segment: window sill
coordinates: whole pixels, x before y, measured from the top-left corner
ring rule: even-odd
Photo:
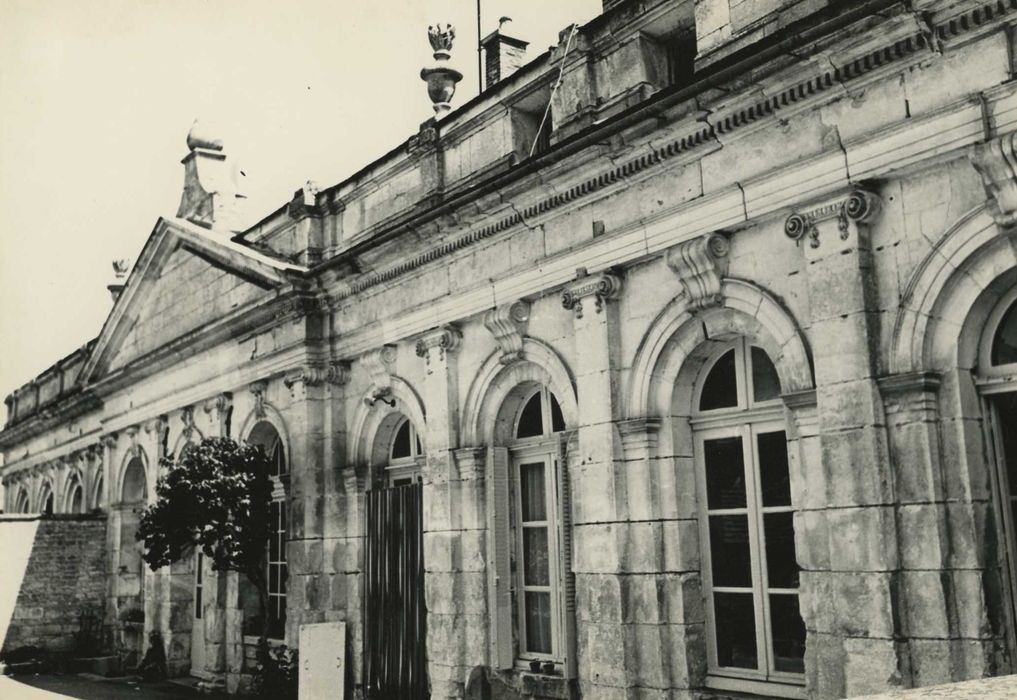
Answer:
[[[552,675],[516,668],[516,669],[504,671],[497,674],[498,679],[525,697],[543,698],[559,700],[573,700],[579,697],[576,684],[561,675]]]
[[[256,635],[243,635],[243,641],[246,646],[257,646],[260,640],[260,637]],[[268,646],[272,648],[286,646],[285,641],[286,640],[269,638],[265,641],[267,641]]]

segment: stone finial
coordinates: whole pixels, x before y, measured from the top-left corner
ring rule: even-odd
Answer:
[[[185,168],[184,185],[177,216],[204,227],[229,232],[240,230],[240,203],[244,199],[238,179],[243,173],[233,168],[232,164],[227,162],[222,140],[212,137],[204,125],[196,121],[188,134],[187,141],[189,152],[182,162]]]
[[[446,24],[444,30],[440,24],[428,27],[428,36],[433,52],[434,64],[423,68],[420,73],[421,79],[427,83],[428,93],[433,105],[436,115],[444,114],[451,109],[450,101],[454,95],[457,83],[463,79],[462,73],[447,64],[455,35],[455,30],[452,24]]]
[[[106,286],[111,295],[113,302],[116,302],[126,286],[125,281],[131,265],[127,259],[114,259],[112,262],[112,267],[114,274],[114,281],[110,284]]]
[[[576,279],[566,287],[562,294],[562,304],[565,309],[573,310],[577,319],[583,318],[583,299],[592,296],[595,301],[595,310],[598,314],[602,311],[605,300],[615,298],[621,290],[621,279],[616,275],[607,271],[591,276],[585,267],[579,267],[576,273]]]
[[[500,306],[486,313],[483,320],[484,324],[494,337],[501,351],[500,363],[509,364],[522,358],[523,341],[530,314],[530,304],[524,300],[519,300],[513,303]]]
[[[818,223],[832,219],[836,219],[841,240],[847,240],[850,235],[850,224],[868,224],[877,217],[881,209],[881,201],[878,195],[863,188],[855,188],[846,198],[818,206],[810,210],[792,213],[785,221],[785,234],[797,243],[808,235],[812,249],[820,246]]]
[[[1017,223],[1017,132],[1011,132],[982,143],[972,146],[969,152],[969,158],[972,164],[981,177],[989,199],[989,209],[995,221],[1001,226],[1011,226]]]
[[[679,244],[667,251],[667,264],[678,277],[689,305],[693,309],[702,309],[721,303],[721,287],[726,268],[726,261],[730,246],[727,238],[720,234],[712,233]]]
[[[394,399],[390,399],[392,392],[392,366],[395,362],[396,356],[396,346],[389,344],[367,353],[361,357],[361,361],[369,373],[374,387],[368,402],[373,405],[374,401],[381,400],[394,406]]]

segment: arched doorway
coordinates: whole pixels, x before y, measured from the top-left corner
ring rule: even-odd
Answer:
[[[118,536],[116,580],[117,613],[122,635],[121,641],[127,655],[126,664],[137,664],[144,645],[144,575],[143,542],[137,541],[135,537],[147,499],[147,483],[145,459],[139,454],[129,458],[123,470],[116,513],[119,523],[117,530]]]
[[[407,415],[391,409],[380,418],[369,449],[371,477],[365,499],[366,525],[364,638],[365,660],[364,678],[368,696],[374,698],[402,698],[420,700],[428,697],[426,662],[426,608],[424,597],[423,518],[423,490],[422,477],[425,460],[424,446],[417,427]]]
[[[703,584],[707,618],[708,683],[717,689],[797,696],[803,684],[806,630],[799,607],[799,568],[796,558],[787,439],[779,376],[766,351],[742,337],[711,347],[692,393],[691,425],[696,472]]]

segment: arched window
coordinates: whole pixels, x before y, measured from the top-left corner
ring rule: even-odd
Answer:
[[[273,499],[270,509],[270,525],[269,540],[267,544],[266,571],[268,583],[268,625],[270,638],[281,640],[285,638],[286,616],[286,589],[288,578],[287,558],[286,554],[288,514],[286,499],[289,470],[285,445],[277,429],[267,421],[259,421],[252,429],[247,439],[249,443],[261,446],[269,458],[273,489]]]
[[[1017,375],[1017,289],[1014,289],[1003,297],[989,316],[979,352],[979,373],[983,376]]]
[[[96,475],[95,482],[93,489],[92,500],[92,508],[99,508],[105,505],[104,482],[103,474],[101,472]]]
[[[143,503],[147,496],[147,483],[144,461],[139,457],[132,457],[125,468],[121,490],[121,502],[125,504],[136,504]]]
[[[701,372],[694,398],[696,410],[690,421],[693,427],[699,499],[704,591],[707,597],[709,684],[722,689],[769,693],[766,684],[781,683],[799,685],[803,683],[805,630],[798,604],[799,570],[796,559],[787,444],[778,374],[766,352],[742,338],[718,348]]]
[[[562,493],[561,434],[566,428],[559,401],[545,386],[532,386],[522,397],[514,418],[512,440],[508,446],[511,488],[516,594],[515,602],[519,660],[525,663],[532,660],[561,662],[565,651],[563,539],[568,536],[562,517]]]
[[[68,513],[84,513],[84,502],[83,491],[80,480],[76,475],[71,478],[66,494],[67,493],[64,505],[64,511]]]
[[[385,469],[389,486],[398,486],[416,482],[420,480],[425,456],[422,444],[415,428],[409,418],[401,417],[394,430],[388,456],[388,464]]]
[[[48,482],[43,484],[40,492],[39,501],[39,512],[46,514],[54,514],[54,499],[52,487]]]

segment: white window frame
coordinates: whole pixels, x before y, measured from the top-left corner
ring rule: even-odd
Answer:
[[[795,512],[794,502],[789,506],[762,506],[762,488],[758,482],[759,470],[758,435],[788,430],[780,397],[755,403],[751,359],[752,343],[743,337],[717,348],[702,370],[693,393],[693,416],[690,420],[693,432],[704,601],[706,605],[708,662],[706,685],[715,689],[791,698],[805,698],[804,674],[776,671],[770,622],[769,593],[784,594],[798,593],[799,589],[769,588],[768,581],[763,516],[768,513]],[[719,666],[717,654],[717,636],[713,594],[727,592],[746,593],[744,588],[714,587],[712,581],[712,554],[710,546],[709,515],[746,514],[748,522],[752,593],[755,619],[757,665],[757,670]],[[706,441],[726,437],[740,437],[745,475],[746,505],[741,508],[710,510],[708,505],[704,445]],[[699,411],[705,381],[717,363],[732,348],[735,352],[737,406]]]
[[[388,463],[384,469],[386,486],[395,486],[397,481],[403,481],[409,478],[412,484],[420,481],[426,458],[426,454],[423,442],[420,438],[412,421],[407,416],[403,416],[396,425],[392,433],[388,451]],[[395,458],[393,456],[396,438],[404,425],[409,425],[410,456]]]
[[[514,580],[518,637],[517,642],[516,667],[529,671],[529,661],[554,662],[558,668],[566,656],[563,642],[565,633],[561,601],[564,581],[562,555],[561,499],[558,490],[558,470],[564,467],[560,463],[560,434],[553,431],[549,388],[542,385],[528,393],[520,403],[512,428],[513,440],[509,447],[512,496],[513,559],[516,563]],[[548,531],[548,552],[549,586],[527,585],[524,581],[522,507],[520,470],[524,464],[544,463],[545,504],[547,519],[544,523]],[[525,614],[525,591],[549,592],[551,601],[551,653],[544,653],[530,650],[526,647],[527,633]],[[538,392],[541,397],[542,435],[526,438],[516,438],[523,410]]]

